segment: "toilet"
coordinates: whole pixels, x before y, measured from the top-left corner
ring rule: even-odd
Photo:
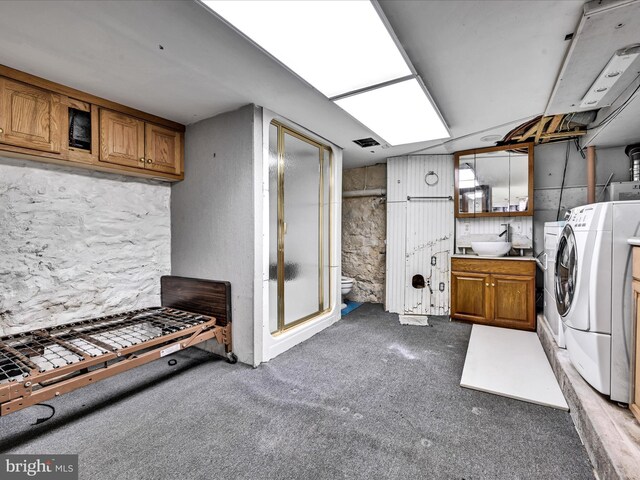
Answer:
[[[346,296],[351,291],[353,287],[354,279],[349,277],[343,276],[341,276],[341,292],[343,299],[342,306],[341,304],[341,309],[342,309],[346,308],[346,304],[344,301],[344,296]]]

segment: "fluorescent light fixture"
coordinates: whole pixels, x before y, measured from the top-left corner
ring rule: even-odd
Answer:
[[[411,70],[372,3],[368,1],[354,0],[331,1],[317,0],[291,1],[253,0],[240,1],[202,0],[203,4],[211,9],[325,95],[331,97],[411,75]]]
[[[418,81],[415,78],[339,99],[334,102],[393,146],[397,145],[431,140],[449,137],[448,132],[438,113]]]
[[[580,105],[581,108],[598,108],[609,105],[600,104],[605,96],[606,96],[617,81],[622,77],[624,73],[637,58],[640,54],[640,44],[635,44],[615,52],[613,56],[591,86],[583,98]]]

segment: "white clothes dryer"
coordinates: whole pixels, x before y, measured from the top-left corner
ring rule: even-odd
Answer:
[[[563,331],[561,317],[558,311],[555,298],[555,263],[557,248],[562,231],[567,221],[558,221],[556,222],[545,222],[544,227],[544,310],[544,318],[550,329],[556,344],[561,348],[565,348],[564,332]]]
[[[573,364],[584,379],[600,392],[609,396],[614,401],[628,403],[630,399],[630,367],[632,347],[631,249],[627,242],[627,238],[640,235],[640,201],[622,201],[592,204],[572,209],[567,224],[562,231],[557,250],[555,270],[555,292],[556,304],[562,320],[567,351]]]

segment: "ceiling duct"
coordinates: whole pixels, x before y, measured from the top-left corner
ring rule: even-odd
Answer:
[[[366,148],[380,145],[380,143],[374,139],[370,137],[366,137],[368,138],[357,139],[352,141],[361,147]]]

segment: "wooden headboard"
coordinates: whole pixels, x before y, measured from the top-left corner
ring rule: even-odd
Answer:
[[[198,314],[216,317],[218,325],[224,326],[231,322],[231,282],[198,279],[174,276],[161,276],[161,306],[182,310]]]

